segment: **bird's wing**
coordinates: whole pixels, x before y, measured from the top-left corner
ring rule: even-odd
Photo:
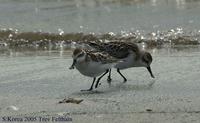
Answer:
[[[100,62],[102,64],[117,63],[119,60],[111,56],[107,53],[103,52],[97,52],[93,53],[88,53],[88,57],[92,60],[96,62]]]
[[[139,49],[137,45],[133,43],[129,42],[120,42],[114,41],[116,42],[99,43],[93,42],[88,43],[89,45],[99,51],[102,51],[106,52],[110,55],[116,58],[121,59],[125,58],[126,57],[131,53],[130,51],[134,52],[136,54],[136,58],[137,57],[139,53]]]

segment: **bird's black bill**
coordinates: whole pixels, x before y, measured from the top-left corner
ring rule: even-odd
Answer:
[[[70,68],[68,69],[74,69],[75,63],[76,65],[76,60],[74,59],[72,64]]]
[[[150,66],[148,67],[147,68],[152,78],[155,78],[151,70],[151,67]]]

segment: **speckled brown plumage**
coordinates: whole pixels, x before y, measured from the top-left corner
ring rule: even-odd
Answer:
[[[121,59],[122,59],[126,57],[130,54],[130,51],[134,52],[136,55],[136,60],[139,56],[139,51],[140,53],[138,46],[135,44],[131,42],[113,42],[103,43],[99,43],[89,42],[88,44],[92,47],[100,51],[104,51],[108,53],[110,55],[116,58]]]

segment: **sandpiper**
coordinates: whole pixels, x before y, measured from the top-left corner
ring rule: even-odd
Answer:
[[[120,70],[129,68],[134,67],[146,67],[150,74],[152,78],[155,78],[151,70],[150,64],[152,63],[152,57],[150,53],[139,49],[139,48],[135,43],[129,42],[122,42],[114,41],[112,42],[100,43],[92,42],[88,42],[87,44],[92,47],[96,49],[97,51],[101,51],[106,52],[110,55],[114,57],[123,61],[124,62],[120,62],[114,67],[116,68],[118,73],[123,77],[125,83],[127,80],[124,76],[120,71]],[[110,82],[111,82],[111,68],[109,74],[107,81]]]
[[[91,87],[89,89],[85,90],[80,90],[83,91],[91,91],[93,88],[94,83],[96,79],[96,77],[101,76],[97,79],[96,83],[95,88],[97,88],[100,80],[103,76],[109,72],[109,70],[117,64],[119,60],[111,56],[106,53],[99,52],[87,50],[76,48],[73,52],[72,58],[73,56],[73,62],[70,68],[68,69],[74,69],[74,67],[82,74],[86,76],[93,77],[93,81]]]

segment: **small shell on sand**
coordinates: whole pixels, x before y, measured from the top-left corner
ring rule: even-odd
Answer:
[[[59,101],[59,105],[61,103],[73,103],[78,104],[82,102],[83,100],[84,99],[77,100],[79,99],[69,98],[68,99],[64,99],[61,101]]]
[[[7,110],[14,111],[18,111],[20,109],[17,107],[12,105],[8,107],[7,106]]]

